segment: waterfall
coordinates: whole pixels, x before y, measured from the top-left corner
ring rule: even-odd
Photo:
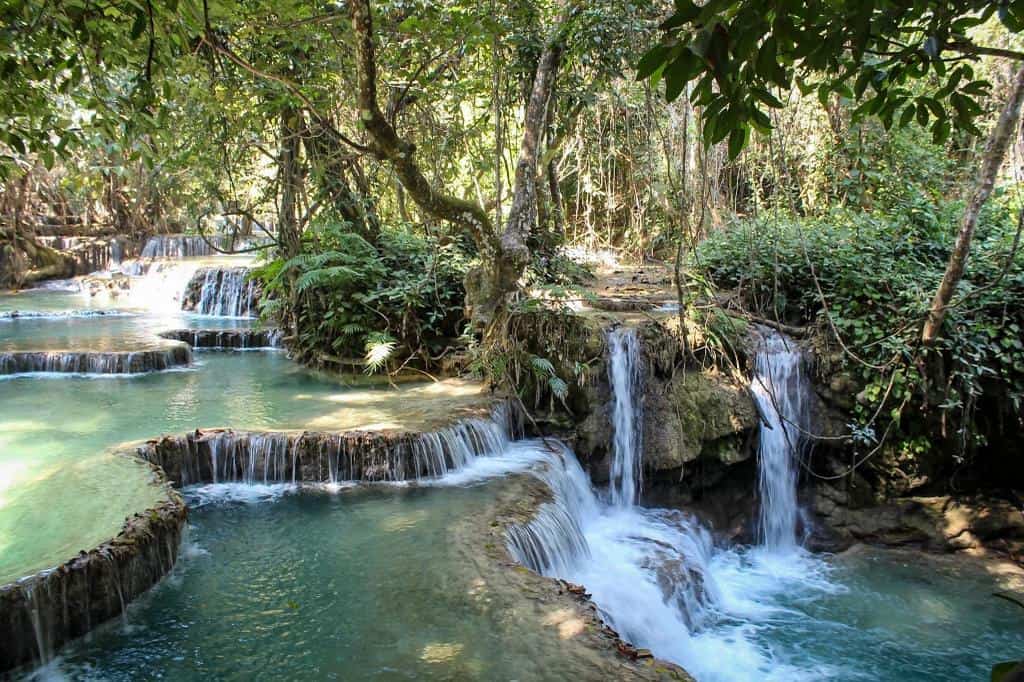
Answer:
[[[182,235],[161,235],[150,237],[143,249],[141,257],[145,259],[160,258],[179,259],[191,257],[215,255],[219,253],[211,244],[222,250],[226,250],[229,245],[229,239],[223,235],[212,235],[207,237],[196,235]]]
[[[587,476],[580,466],[573,452],[559,441],[544,439],[537,447],[543,462],[531,472],[547,484],[554,496],[554,500],[540,505],[533,519],[526,524],[510,526],[506,531],[506,542],[511,555],[521,564],[540,574],[552,576],[565,576],[571,573],[577,562],[590,556],[590,549],[583,528],[587,520],[599,514],[600,504]]]
[[[798,517],[799,513],[796,494],[801,437],[801,432],[807,423],[803,398],[805,386],[801,370],[801,355],[792,340],[773,331],[765,335],[757,354],[751,388],[763,420],[760,430],[758,454],[759,470],[759,491],[761,503],[759,525],[760,543],[770,549],[779,551],[796,547]]]
[[[219,268],[201,268],[196,271],[188,285],[182,303],[182,309],[204,315],[234,317],[253,317],[257,315],[260,292],[259,282],[249,277],[251,270],[243,266]]]
[[[641,370],[639,344],[635,330],[621,327],[613,330],[608,334],[609,362],[608,374],[613,396],[612,424],[613,432],[610,495],[614,506],[631,506],[637,503],[642,484],[642,433]]]
[[[187,343],[195,349],[265,350],[283,348],[283,332],[278,329],[177,329],[161,332],[157,335],[163,338]],[[0,320],[4,319],[0,313]]]
[[[169,344],[164,348],[133,351],[0,351],[0,375],[43,373],[62,373],[100,375],[119,374],[136,374],[187,366],[192,363],[192,354],[188,344]]]
[[[79,275],[108,270],[114,265],[121,263],[125,256],[125,252],[128,244],[125,238],[121,237],[104,238],[72,236],[40,236],[35,239],[42,244],[56,250],[61,251],[72,258],[75,264],[74,274]]]
[[[509,408],[503,403],[494,409],[490,418],[468,419],[437,431],[402,437],[368,432],[353,432],[341,434],[314,432],[238,432],[230,430],[212,430],[165,438],[137,449],[140,456],[161,466],[170,478],[183,485],[218,483],[268,484],[275,483],[338,483],[344,481],[427,481],[467,467],[476,460],[500,454],[507,449],[514,426]]]

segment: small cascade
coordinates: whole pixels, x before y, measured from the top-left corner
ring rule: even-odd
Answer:
[[[120,264],[130,249],[130,241],[124,237],[112,237],[106,238],[71,236],[42,236],[36,238],[40,243],[53,249],[67,253],[75,262],[74,275],[82,275],[94,272],[110,270],[114,266]]]
[[[37,655],[37,662],[41,665],[45,664],[53,658],[53,646],[51,640],[52,625],[48,621],[48,599],[40,600],[39,591],[48,589],[45,584],[27,586],[24,592],[26,609],[32,629],[34,635]]]
[[[801,371],[802,357],[794,342],[781,334],[767,332],[755,360],[754,376],[751,389],[764,420],[760,428],[758,455],[759,469],[759,491],[761,503],[759,529],[761,545],[773,550],[793,549],[796,545],[799,511],[797,500],[798,461],[802,439],[802,431],[807,426],[806,409],[803,398],[807,387]]]
[[[619,326],[608,334],[609,363],[609,380],[613,394],[613,408],[612,412],[613,434],[610,493],[612,504],[619,507],[635,506],[642,487],[642,433],[641,370],[639,344],[635,330]]]
[[[421,434],[411,445],[411,460],[414,478],[435,478],[463,468],[480,455],[502,453],[506,448],[510,440],[506,405],[501,405],[491,419],[469,419],[436,432]]]
[[[435,478],[464,467],[476,458],[499,454],[508,446],[513,427],[510,410],[503,404],[496,407],[490,419],[469,419],[435,432],[412,435],[381,432],[349,432],[340,434],[316,432],[238,432],[231,430],[211,430],[164,438],[139,447],[137,454],[161,467],[171,479],[182,485],[237,482],[249,484],[293,483],[338,483],[344,481],[415,481]]]
[[[158,335],[163,338],[187,343],[195,349],[261,350],[283,347],[283,333],[277,329],[176,329],[162,332]]]
[[[94,310],[83,309],[84,310],[50,311],[16,310],[0,312],[0,321],[14,321],[22,319],[50,319],[54,320],[101,317],[130,317],[136,314],[124,311],[98,309]]]
[[[541,446],[545,455],[543,464],[532,472],[544,481],[554,494],[554,500],[541,505],[533,519],[526,524],[510,526],[506,532],[506,540],[510,553],[520,564],[542,575],[567,576],[578,561],[590,557],[590,549],[583,531],[584,521],[598,515],[600,504],[587,476],[572,451],[559,441],[544,439]]]
[[[35,373],[99,374],[103,375],[122,374],[136,374],[191,365],[192,359],[190,348],[184,344],[169,344],[166,348],[131,351],[0,351],[0,375],[9,375]]]
[[[158,235],[149,238],[142,251],[141,258],[146,259],[162,258],[169,259],[180,259],[194,257],[216,255],[230,248],[230,237],[226,235],[211,235],[207,236],[178,234],[176,235]]]
[[[127,296],[133,305],[155,312],[178,313],[182,308],[186,289],[199,267],[197,263],[185,261],[155,261],[151,262],[135,260],[124,264],[121,269],[131,277],[131,286]]]
[[[258,304],[261,291],[258,281],[249,277],[251,270],[245,266],[220,268],[200,268],[195,272],[186,288],[182,303],[182,309],[204,315],[230,317],[255,317],[258,313]]]

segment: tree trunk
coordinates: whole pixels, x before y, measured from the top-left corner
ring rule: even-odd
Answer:
[[[331,127],[314,118],[305,131],[303,142],[312,167],[312,175],[317,184],[320,200],[328,202],[342,219],[349,223],[351,231],[358,234],[371,243],[375,243],[380,231],[380,224],[375,212],[367,206],[365,196],[351,188],[348,173],[352,160]]]
[[[538,167],[540,140],[547,118],[547,111],[552,95],[554,82],[562,52],[566,22],[564,17],[545,46],[538,62],[525,114],[523,135],[514,177],[512,200],[504,230],[501,235],[497,258],[483,262],[481,270],[473,277],[473,285],[477,290],[471,315],[476,324],[487,327],[491,326],[501,310],[507,306],[509,296],[518,290],[518,282],[530,260],[530,252],[526,241],[537,225],[538,205]]]
[[[942,280],[934,297],[922,331],[921,342],[927,346],[933,344],[938,337],[954,292],[963,275],[970,250],[971,242],[980,212],[990,195],[1010,142],[1017,125],[1024,99],[1024,66],[1015,74],[1007,103],[989,139],[984,153],[976,187],[965,209],[957,238]]]
[[[496,245],[491,222],[485,210],[477,203],[448,195],[434,188],[419,167],[415,159],[415,146],[401,139],[380,109],[377,98],[375,47],[370,0],[350,0],[349,7],[351,20],[356,39],[356,58],[358,83],[357,96],[360,120],[370,139],[369,148],[374,155],[392,165],[400,181],[413,200],[427,213],[460,226],[469,233],[485,258],[494,253]]]
[[[283,110],[281,114],[279,163],[278,174],[280,194],[278,240],[282,256],[287,259],[293,257],[299,253],[301,246],[301,239],[298,212],[298,203],[301,190],[301,182],[299,164],[299,145],[301,136],[302,120],[300,112],[290,107]]]
[[[375,47],[370,0],[351,0],[348,7],[356,40],[356,58],[358,81],[357,98],[361,122],[369,137],[369,148],[374,155],[392,164],[398,178],[412,199],[427,213],[455,224],[468,232],[476,245],[481,259],[481,267],[466,276],[467,312],[478,328],[489,328],[495,319],[495,312],[505,307],[510,294],[518,289],[518,282],[530,256],[526,241],[536,222],[537,206],[537,173],[539,140],[564,39],[566,21],[562,21],[540,57],[527,108],[523,139],[515,175],[513,199],[504,231],[498,235],[485,208],[480,203],[461,199],[442,193],[431,185],[415,160],[415,146],[400,138],[380,109],[377,98]]]

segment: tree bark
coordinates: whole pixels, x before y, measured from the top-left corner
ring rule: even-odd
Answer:
[[[351,0],[349,4],[350,16],[356,39],[356,58],[358,82],[357,98],[361,122],[369,137],[369,149],[375,156],[390,163],[411,198],[426,212],[438,218],[452,222],[466,231],[476,244],[482,263],[481,267],[467,275],[467,312],[478,327],[490,327],[495,317],[495,313],[506,306],[509,295],[518,289],[518,282],[530,256],[526,240],[536,223],[537,207],[537,174],[539,141],[562,48],[566,22],[562,20],[541,55],[528,102],[519,159],[516,170],[513,200],[504,230],[498,235],[484,205],[445,194],[432,186],[415,160],[415,146],[400,138],[378,105],[375,47],[370,0]]]
[[[962,278],[968,258],[972,239],[980,212],[992,192],[997,175],[1020,117],[1022,104],[1024,100],[1024,67],[1020,67],[1015,75],[1007,103],[989,139],[984,153],[976,187],[965,209],[957,238],[942,280],[934,297],[922,331],[921,340],[925,346],[932,345],[939,336],[947,311],[956,288]]]
[[[279,165],[278,172],[280,199],[278,222],[278,238],[281,254],[286,259],[291,258],[299,253],[301,246],[301,238],[298,214],[298,203],[301,190],[301,182],[299,164],[299,157],[302,123],[300,111],[289,106],[281,112]]]
[[[303,136],[303,143],[312,166],[312,175],[318,186],[320,199],[328,201],[338,215],[350,225],[350,229],[371,243],[375,243],[380,230],[379,221],[374,211],[367,206],[366,197],[352,188],[348,175],[353,160],[333,131],[333,126],[325,125],[315,118],[310,123]]]
[[[472,316],[477,324],[490,325],[499,311],[507,306],[509,296],[518,290],[518,282],[530,260],[530,252],[526,242],[537,224],[538,210],[538,168],[540,141],[547,119],[547,111],[552,99],[553,87],[563,49],[568,13],[563,17],[541,53],[533,79],[524,119],[524,127],[514,179],[512,199],[504,229],[500,237],[499,257],[483,263],[481,271],[476,274],[474,285],[479,292]]]
[[[356,37],[357,99],[361,122],[370,139],[369,149],[374,155],[392,165],[400,181],[413,200],[427,213],[460,226],[470,234],[484,258],[492,257],[498,248],[491,222],[484,208],[477,203],[448,195],[434,188],[421,170],[415,159],[415,146],[399,138],[395,130],[385,117],[378,104],[374,36],[370,0],[350,0],[349,7],[352,26]]]

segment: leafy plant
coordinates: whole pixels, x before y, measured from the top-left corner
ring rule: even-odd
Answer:
[[[299,356],[316,364],[363,365],[368,372],[380,371],[394,357],[415,355],[426,365],[462,332],[463,323],[462,304],[464,296],[462,281],[468,260],[454,248],[400,229],[382,231],[375,246],[340,223],[320,223],[307,233],[301,254],[287,260],[276,259],[258,271],[267,293],[263,314],[269,317],[292,316],[280,321],[292,329],[292,346]]]

